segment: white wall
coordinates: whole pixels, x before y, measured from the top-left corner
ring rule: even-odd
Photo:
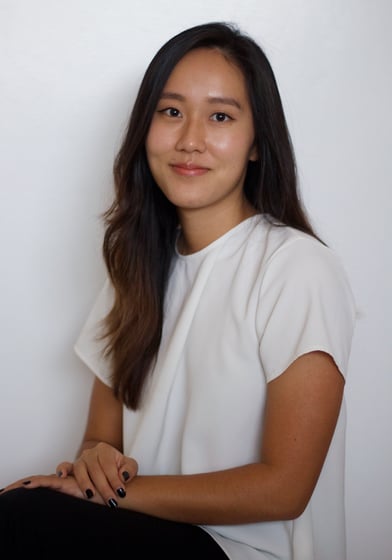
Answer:
[[[74,357],[72,345],[104,278],[101,250],[102,228],[99,217],[110,199],[112,164],[141,75],[157,48],[173,34],[193,24],[220,19],[236,21],[265,47],[279,82],[296,150],[305,201],[323,238],[342,255],[362,314],[356,330],[347,390],[348,411],[347,484],[349,560],[390,560],[392,556],[390,505],[392,501],[392,457],[391,258],[391,199],[392,159],[390,154],[392,125],[391,32],[392,3],[387,0],[205,0],[66,0],[0,0],[0,236],[1,242],[0,315],[0,487],[26,474],[52,471],[59,460],[73,456],[83,430],[92,375]]]

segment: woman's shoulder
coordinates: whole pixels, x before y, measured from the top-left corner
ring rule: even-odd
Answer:
[[[264,263],[276,260],[280,260],[289,262],[293,261],[298,263],[298,259],[303,260],[322,259],[330,259],[334,260],[338,258],[333,249],[329,247],[316,237],[293,227],[278,223],[265,215],[261,215],[253,221],[253,228],[248,240],[250,249],[263,254],[263,259]]]
[[[288,285],[295,286],[301,290],[324,289],[328,291],[345,285],[345,291],[351,292],[350,282],[343,262],[339,254],[333,249],[315,237],[290,226],[276,224],[270,220],[264,217],[257,222],[251,237],[247,262],[253,263],[252,267],[257,267],[259,278],[264,288],[271,286],[278,290]]]

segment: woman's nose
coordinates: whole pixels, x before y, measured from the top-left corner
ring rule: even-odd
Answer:
[[[203,124],[196,119],[190,119],[184,122],[179,132],[179,136],[176,145],[176,149],[180,151],[192,152],[195,151],[203,152],[205,149],[205,128]]]

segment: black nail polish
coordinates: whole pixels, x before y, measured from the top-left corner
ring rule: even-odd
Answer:
[[[58,477],[62,477],[62,473],[63,474],[61,470],[60,471],[56,471],[58,472],[56,473]]]
[[[28,481],[23,481],[22,485],[23,483],[23,485],[27,485],[31,484],[31,480],[26,480]]]
[[[111,498],[108,501],[108,505],[112,508],[117,508],[118,506],[118,504],[115,499]]]
[[[128,472],[126,471],[125,470],[122,474],[123,478],[125,482],[129,480],[130,476]]]
[[[85,493],[87,498],[90,499],[93,497],[93,494],[92,490],[88,488],[89,489],[86,489]]]
[[[122,498],[124,498],[126,496],[126,492],[125,492],[124,488],[120,487],[116,490],[118,496]]]
[[[0,491],[0,493],[4,491],[5,488],[1,488]]]

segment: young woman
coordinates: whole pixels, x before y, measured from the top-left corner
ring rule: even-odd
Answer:
[[[95,374],[86,429],[75,461],[58,464],[55,474],[30,476],[9,485],[0,495],[0,538],[17,552],[53,553],[54,546],[65,552],[128,552],[130,557],[197,558],[243,560],[345,560],[344,525],[344,387],[355,320],[355,309],[351,291],[339,259],[315,234],[301,205],[296,178],[295,160],[275,78],[265,54],[253,40],[233,26],[218,22],[200,25],[179,33],[159,50],[146,71],[114,169],[115,200],[105,215],[104,256],[109,276],[76,343],[76,352]]]

